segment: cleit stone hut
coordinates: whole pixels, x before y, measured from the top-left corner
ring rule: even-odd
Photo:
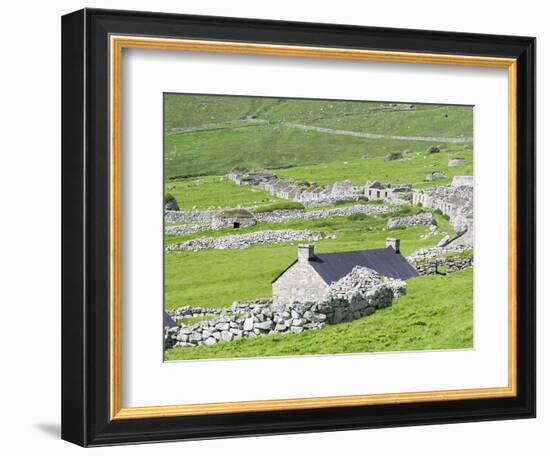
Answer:
[[[298,258],[292,263],[277,277],[272,282],[273,304],[278,305],[289,305],[295,303],[320,302],[326,297],[331,284],[340,280],[358,266],[368,268],[387,278],[404,279],[418,276],[418,271],[400,254],[400,240],[396,238],[388,238],[386,242],[386,248],[357,251],[322,254],[315,255],[313,245],[298,245]]]
[[[244,209],[228,209],[220,212],[212,217],[212,229],[235,228],[242,228],[252,226],[257,223],[256,219],[252,213]]]

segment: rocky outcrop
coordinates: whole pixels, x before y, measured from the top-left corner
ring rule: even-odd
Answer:
[[[441,172],[437,171],[432,171],[434,172],[431,172],[426,175],[424,180],[428,182],[429,182],[445,178],[445,174]]]
[[[388,154],[387,154],[384,159],[385,161],[389,161],[402,160],[403,158],[403,154],[400,152],[393,152]]]

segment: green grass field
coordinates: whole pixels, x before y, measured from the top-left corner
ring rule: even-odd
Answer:
[[[427,156],[423,151],[405,155],[409,160],[385,161],[383,157],[379,157],[366,160],[339,161],[307,166],[296,167],[277,171],[276,174],[281,178],[290,178],[296,180],[314,180],[319,184],[331,183],[341,180],[343,176],[358,185],[364,185],[367,181],[378,180],[383,182],[412,184],[416,188],[432,187],[436,185],[445,185],[451,182],[453,177],[457,175],[473,175],[473,153],[469,152],[449,150]],[[444,173],[445,177],[434,182],[428,182],[424,180],[427,174],[434,171],[440,171]],[[448,167],[448,159],[457,156],[465,159],[465,166],[455,167]]]
[[[211,208],[229,208],[240,206],[247,207],[261,205],[266,205],[285,201],[273,196],[267,192],[253,187],[245,186],[240,186],[221,176],[206,176],[202,177],[168,180],[165,183],[165,192],[170,193],[174,196],[181,210],[190,210],[195,207],[198,210],[205,210]]]
[[[165,97],[165,128],[168,132],[173,129],[195,127],[242,120],[254,115],[259,120],[276,122],[304,123],[326,127],[385,134],[425,136],[442,136],[451,137],[470,136],[473,129],[472,109],[468,106],[449,106],[422,104],[414,104],[411,109],[408,104],[395,104],[380,102],[264,98],[258,97],[185,95],[168,94]],[[209,128],[221,128],[218,124]]]
[[[447,349],[464,349],[473,347],[473,271],[471,268],[444,276],[443,275],[423,276],[408,280],[407,295],[395,300],[392,306],[378,311],[374,314],[351,322],[328,326],[316,331],[297,334],[271,335],[252,339],[242,339],[209,347],[204,346],[191,349],[170,349],[165,352],[166,360],[182,360],[222,358],[311,355],[325,354]]]

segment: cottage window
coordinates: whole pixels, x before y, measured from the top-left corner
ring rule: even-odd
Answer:
[[[233,228],[240,228],[240,223],[238,222],[234,222],[233,224]]]

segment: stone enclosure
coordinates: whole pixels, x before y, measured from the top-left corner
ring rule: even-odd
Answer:
[[[270,300],[257,300],[246,303],[235,302],[230,311],[239,315],[224,315],[188,326],[167,328],[165,332],[165,348],[206,346],[213,345],[219,342],[229,341],[245,337],[252,338],[265,335],[283,333],[299,333],[305,331],[318,329],[326,325],[349,321],[371,314],[377,310],[391,305],[393,299],[405,293],[406,285],[404,281],[392,279],[385,279],[369,268],[357,267],[339,281],[332,284],[326,297],[319,302],[311,301],[286,305],[276,305]],[[177,321],[183,315],[190,315],[177,310],[170,313]],[[188,313],[191,308],[184,308]]]

